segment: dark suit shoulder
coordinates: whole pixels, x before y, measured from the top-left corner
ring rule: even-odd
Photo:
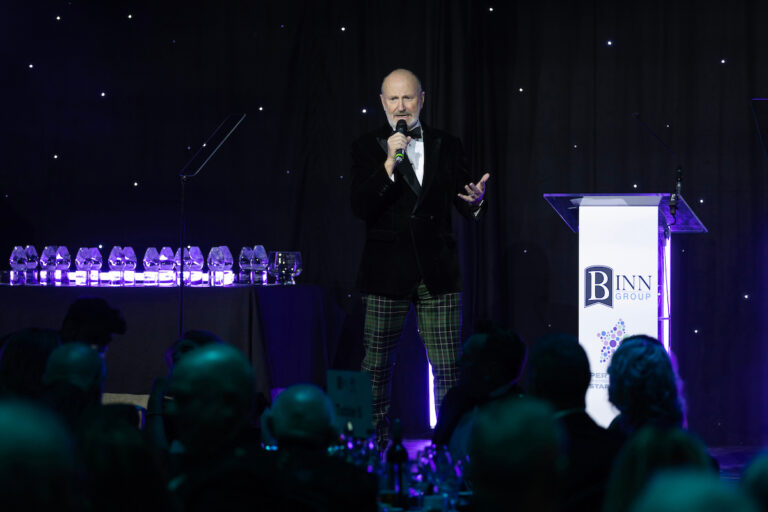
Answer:
[[[444,130],[439,129],[428,125],[423,125],[424,132],[429,134],[428,136],[444,139],[453,140],[458,140],[458,137]]]

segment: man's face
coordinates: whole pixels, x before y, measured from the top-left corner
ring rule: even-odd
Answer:
[[[411,74],[396,72],[387,77],[382,85],[381,101],[389,123],[394,129],[398,121],[402,119],[406,121],[408,128],[412,128],[418,121],[420,112],[424,103],[425,93],[419,90],[418,82]]]

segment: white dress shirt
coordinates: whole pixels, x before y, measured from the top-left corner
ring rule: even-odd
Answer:
[[[412,139],[408,144],[406,148],[406,154],[412,165],[416,176],[420,185],[423,185],[425,155],[424,146],[424,139],[423,126],[422,129],[422,138],[419,140]],[[420,122],[415,125],[411,129],[421,126]],[[395,178],[394,172],[390,177],[393,182]]]

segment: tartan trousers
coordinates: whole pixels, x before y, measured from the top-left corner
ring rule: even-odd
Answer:
[[[390,406],[391,380],[396,350],[411,302],[415,305],[418,321],[419,334],[426,347],[427,355],[433,371],[435,404],[437,412],[447,391],[458,382],[459,372],[457,360],[461,353],[461,296],[459,292],[432,296],[422,281],[412,298],[394,299],[376,295],[365,295],[364,343],[365,353],[361,369],[371,375],[373,419],[376,430],[378,447],[382,450],[386,447],[389,437],[389,424],[387,417]]]

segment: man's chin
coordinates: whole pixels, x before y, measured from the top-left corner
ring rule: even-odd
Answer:
[[[393,127],[396,127],[397,123],[402,120],[406,122],[409,130],[418,123],[418,118],[413,118],[415,117],[408,115],[410,116],[397,116],[393,118],[390,123]]]
[[[393,130],[396,129],[396,124],[397,126],[398,121],[402,120],[406,121],[409,130],[415,126],[418,122],[418,118],[414,118],[414,117],[410,115],[408,116],[398,116],[392,117],[388,119],[391,126]]]

